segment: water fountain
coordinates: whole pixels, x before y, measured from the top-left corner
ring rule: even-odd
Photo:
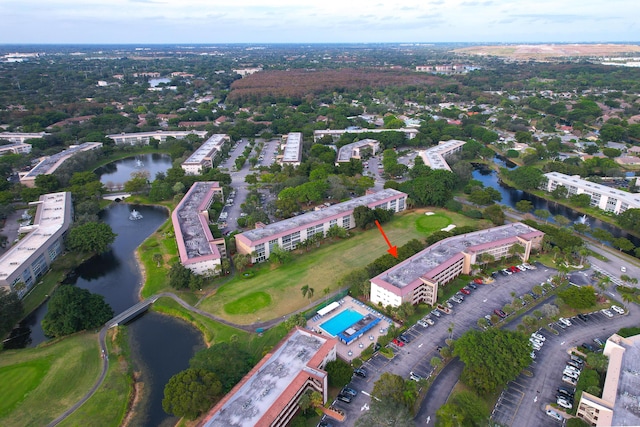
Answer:
[[[140,159],[136,159],[135,162],[136,162],[136,166],[137,168],[141,168],[145,165],[144,164]]]
[[[140,214],[137,210],[133,209],[130,213],[129,218],[129,220],[139,220],[143,218],[142,214]]]
[[[576,221],[574,222],[577,224],[585,224],[585,226],[588,222],[588,220],[587,215],[583,215],[579,217],[578,217]]]

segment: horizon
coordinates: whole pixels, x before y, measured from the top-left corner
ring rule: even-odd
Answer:
[[[560,10],[554,0],[405,0],[399,5],[353,0],[347,3],[330,0],[321,3],[301,0],[273,0],[266,6],[255,0],[237,0],[231,5],[209,0],[92,0],[90,4],[77,0],[6,0],[0,3],[0,13],[4,18],[0,33],[2,44],[35,45],[111,45],[134,44],[152,45],[183,44],[419,44],[453,43],[496,44],[568,44],[619,43],[623,40],[637,40],[640,28],[635,17],[640,15],[640,3],[627,0],[565,0]]]

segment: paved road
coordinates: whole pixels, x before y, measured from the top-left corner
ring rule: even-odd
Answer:
[[[432,385],[425,397],[424,401],[414,419],[416,426],[435,425],[435,413],[441,406],[445,404],[454,387],[457,383],[464,367],[464,363],[457,358],[455,358],[442,370]]]

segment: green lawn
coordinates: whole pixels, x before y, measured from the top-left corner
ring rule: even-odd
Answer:
[[[80,333],[46,346],[31,349],[9,350],[0,353],[0,384],[3,384],[2,399],[0,406],[0,426],[39,426],[46,425],[79,400],[91,387],[99,376],[101,363],[97,334]],[[9,394],[16,396],[9,398]],[[20,377],[17,381],[11,380]]]
[[[110,330],[107,336],[107,344],[110,362],[106,378],[94,395],[77,410],[62,422],[59,426],[116,426],[121,425],[126,413],[133,387],[132,369],[129,360],[128,340],[125,327],[118,327]]]
[[[363,267],[386,253],[388,247],[377,229],[371,229],[364,232],[356,232],[351,238],[314,248],[310,252],[295,254],[293,260],[284,265],[277,267],[267,263],[253,267],[254,276],[250,278],[236,277],[220,287],[215,293],[204,299],[199,308],[240,324],[248,324],[280,317],[302,308],[324,296],[324,289],[329,288],[332,292],[339,288],[339,280],[350,271]],[[400,246],[414,238],[425,238],[433,230],[438,230],[450,223],[460,226],[478,224],[476,221],[457,214],[431,208],[437,215],[428,216],[424,215],[425,209],[397,214],[393,220],[383,226],[392,245]],[[271,303],[265,306],[263,299],[259,305],[246,306],[244,313],[236,310],[250,295],[258,292],[267,293],[271,298]],[[301,287],[307,285],[314,289],[314,295],[311,300],[302,296]]]

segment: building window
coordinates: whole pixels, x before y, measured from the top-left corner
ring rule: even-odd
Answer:
[[[343,228],[348,229],[352,228],[351,227],[350,224],[350,216],[346,216],[341,220],[343,220],[342,223]]]

